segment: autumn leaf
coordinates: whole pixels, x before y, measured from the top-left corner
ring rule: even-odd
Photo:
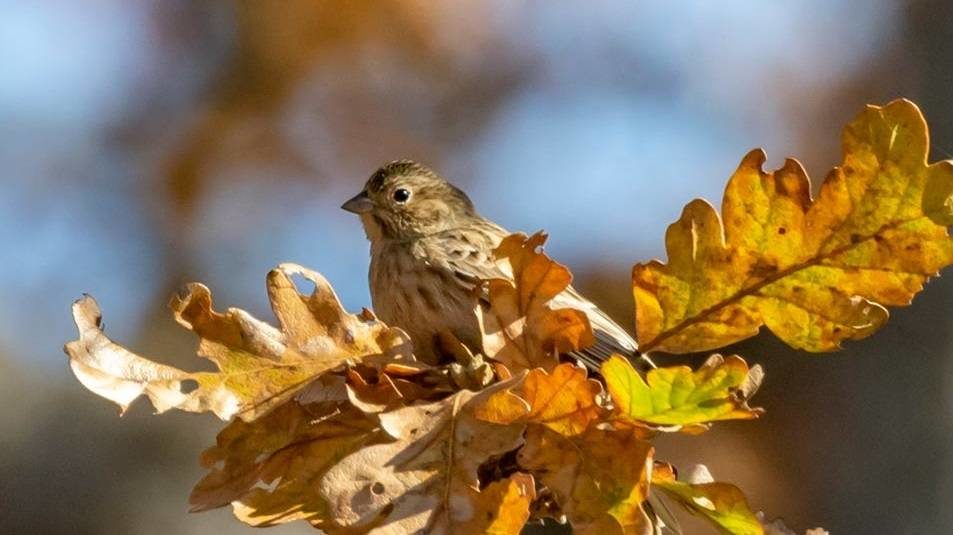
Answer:
[[[327,281],[317,273],[292,264],[283,264],[268,274],[268,295],[281,328],[276,328],[239,309],[229,309],[223,313],[213,311],[210,291],[201,284],[190,284],[186,296],[173,299],[171,306],[176,320],[200,336],[198,353],[214,362],[220,371],[190,373],[143,358],[108,339],[102,331],[100,308],[90,296],[74,303],[73,314],[80,333],[79,339],[65,345],[74,374],[91,391],[118,404],[124,412],[139,395],[146,395],[159,413],[172,408],[195,412],[211,411],[224,420],[236,415],[249,421],[292,398],[297,392],[325,372],[358,362],[383,365],[404,361],[413,366],[409,340],[401,330],[389,328],[368,313],[353,315],[346,313]],[[311,295],[300,294],[291,279],[291,275],[300,275],[315,284]]]
[[[486,421],[507,424],[517,422],[541,424],[562,435],[576,435],[584,432],[591,422],[599,418],[600,411],[595,398],[603,391],[600,382],[587,378],[586,370],[571,364],[559,364],[550,374],[540,368],[530,371],[510,389],[502,390],[487,398],[486,402],[475,407],[477,417]]]
[[[746,401],[756,386],[751,384],[752,380],[760,382],[761,370],[759,365],[749,370],[744,360],[737,356],[722,357],[714,354],[696,372],[686,366],[666,367],[649,370],[644,379],[626,358],[615,355],[602,364],[601,371],[614,405],[615,413],[624,419],[647,424],[670,426],[690,426],[721,420],[758,418],[762,410],[749,408]]]
[[[526,435],[526,444],[518,453],[519,465],[538,477],[541,483],[553,492],[559,505],[578,533],[597,533],[601,535],[650,533],[651,525],[642,507],[648,493],[648,477],[653,449],[649,443],[642,440],[634,429],[600,429],[593,425],[583,433],[572,436],[562,435],[544,426],[529,426]]]
[[[929,278],[953,261],[953,243],[945,228],[953,222],[953,164],[948,161],[927,165],[928,138],[925,122],[917,106],[902,99],[883,107],[870,106],[845,129],[843,137],[844,162],[825,179],[816,200],[812,200],[810,183],[801,165],[790,159],[779,171],[763,172],[765,154],[759,150],[748,153],[726,187],[722,209],[723,225],[715,209],[702,200],[692,201],[666,233],[667,265],[656,261],[634,266],[633,277],[638,337],[642,351],[692,352],[718,348],[754,335],[763,324],[791,346],[814,352],[837,350],[843,340],[862,339],[880,328],[888,318],[885,306],[906,306]]]
[[[249,525],[263,527],[305,519],[318,527],[329,517],[329,507],[317,492],[317,485],[323,475],[342,457],[364,446],[384,439],[375,420],[365,417],[359,410],[331,404],[302,405],[291,400],[252,422],[234,420],[218,434],[217,443],[202,454],[201,464],[211,471],[195,486],[190,497],[193,513],[219,507],[232,503],[237,518]]]
[[[483,348],[487,356],[503,363],[515,372],[539,367],[549,370],[558,364],[558,354],[577,350],[592,344],[594,339],[588,320],[584,312],[568,308],[553,309],[549,302],[568,287],[572,278],[568,269],[552,260],[539,250],[547,238],[544,234],[538,233],[528,238],[522,234],[514,234],[504,239],[495,251],[498,266],[504,273],[513,274],[513,280],[493,279],[485,281],[490,306],[478,305],[477,314],[483,336]]]
[[[521,442],[524,426],[492,424],[478,420],[471,411],[474,405],[507,385],[503,383],[478,393],[463,391],[436,403],[409,406],[380,414],[381,428],[394,440],[386,443],[366,447],[343,458],[325,474],[319,485],[321,496],[331,505],[330,518],[336,524],[321,528],[332,534],[341,529],[372,533],[481,533],[486,526],[495,526],[499,533],[519,533],[503,529],[527,517],[532,486],[525,477],[516,481],[520,489],[516,500],[512,489],[495,487],[479,492],[478,467],[492,457],[517,448]],[[479,531],[465,531],[464,526],[480,526]]]
[[[213,404],[209,399],[196,400],[184,393],[185,381],[190,380],[192,375],[172,367],[159,364],[132,353],[108,339],[102,331],[100,309],[93,297],[85,296],[73,304],[72,311],[80,335],[79,339],[66,344],[65,349],[70,358],[70,366],[76,377],[87,389],[118,404],[124,413],[132,401],[145,393],[159,413],[174,407],[181,407],[198,411],[199,407]],[[219,404],[213,409],[222,414],[230,416],[234,411]]]
[[[497,392],[484,398],[473,407],[477,418],[504,424],[527,423],[526,444],[518,453],[518,464],[534,475],[553,493],[561,511],[567,515],[577,533],[644,533],[652,527],[642,506],[647,492],[647,463],[651,462],[651,446],[641,439],[642,434],[638,429],[626,428],[617,430],[597,428],[603,412],[596,400],[602,392],[602,384],[587,377],[587,370],[564,362],[549,373],[542,369],[534,369],[515,379],[510,387],[500,386]]]
[[[383,373],[374,384],[369,383],[364,377],[354,370],[346,371],[347,378],[346,389],[349,401],[356,407],[367,413],[379,413],[389,408],[393,408],[402,402],[402,396],[393,380]]]
[[[531,476],[521,473],[515,473],[507,479],[493,482],[480,492],[474,499],[476,509],[469,520],[457,526],[454,533],[467,534],[507,535],[520,534],[530,515],[530,505],[535,496],[535,482]]]
[[[734,535],[762,535],[764,530],[761,523],[751,510],[742,492],[733,485],[719,482],[689,483],[678,481],[671,466],[663,463],[657,463],[652,472],[652,487],[661,489],[691,512],[709,520],[723,533]]]

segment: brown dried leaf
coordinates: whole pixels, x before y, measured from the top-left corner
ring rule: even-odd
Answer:
[[[91,391],[116,403],[125,411],[131,402],[144,393],[159,412],[174,408],[195,412],[211,411],[224,420],[236,415],[247,420],[253,419],[290,399],[307,384],[310,390],[321,386],[312,380],[323,373],[358,362],[381,365],[405,361],[412,365],[409,340],[401,330],[389,328],[366,313],[359,316],[346,313],[327,281],[320,274],[292,264],[283,264],[268,274],[268,292],[280,329],[256,319],[243,310],[233,308],[221,313],[213,311],[210,291],[201,284],[190,284],[186,296],[174,298],[171,304],[176,320],[201,336],[198,353],[214,362],[220,371],[191,373],[157,363],[134,354],[108,339],[101,330],[99,307],[91,297],[85,297],[73,305],[73,313],[81,338],[66,345],[74,375]],[[290,277],[297,273],[315,284],[312,295],[300,294]]]
[[[159,413],[174,407],[197,411],[202,407],[211,404],[211,400],[193,398],[183,392],[186,380],[192,379],[190,374],[176,368],[159,364],[139,356],[114,343],[104,335],[101,326],[101,314],[97,303],[91,296],[85,296],[73,304],[72,309],[74,319],[80,334],[79,339],[66,344],[65,349],[70,358],[70,365],[78,380],[89,390],[118,404],[124,413],[133,400],[141,395],[146,394]],[[226,417],[230,416],[234,411],[220,407],[215,411]]]
[[[270,526],[297,520],[306,520],[319,527],[329,516],[329,508],[317,491],[318,480],[342,457],[385,437],[377,428],[377,423],[354,408],[325,404],[304,406],[294,401],[290,401],[252,422],[234,420],[218,434],[217,443],[202,454],[201,464],[211,471],[195,486],[190,497],[193,512],[216,508],[232,503],[235,515],[242,521],[253,526]]]
[[[483,335],[483,346],[487,356],[503,363],[515,372],[540,367],[549,370],[558,365],[558,354],[577,350],[592,344],[594,339],[589,322],[584,312],[568,308],[552,309],[549,302],[568,287],[571,281],[571,274],[566,267],[551,259],[539,250],[547,236],[538,232],[529,238],[522,234],[514,234],[504,239],[494,252],[501,272],[513,275],[513,280],[491,279],[485,282],[488,290],[490,306],[480,305],[476,310]]]
[[[337,404],[349,400],[347,390],[346,380],[343,375],[331,373],[321,375],[309,384],[301,389],[295,394],[293,399],[302,405],[306,405],[316,403],[330,403]]]
[[[473,406],[506,384],[477,394],[464,390],[440,402],[406,407],[380,415],[381,427],[393,438],[392,442],[367,447],[345,457],[324,476],[319,485],[320,493],[330,505],[336,528],[321,528],[333,533],[337,529],[375,533],[469,533],[464,526],[484,525],[478,516],[492,510],[505,519],[524,514],[523,503],[514,504],[509,492],[498,492],[497,486],[489,496],[479,492],[478,467],[489,458],[514,449],[520,444],[524,425],[499,425],[480,421],[473,414]]]
[[[368,382],[362,375],[353,369],[349,369],[346,373],[347,377],[346,389],[348,398],[352,405],[367,413],[377,414],[386,410],[395,408],[404,401],[401,393],[394,381],[387,374],[380,374],[373,383]]]
[[[399,378],[393,378],[386,373],[365,368],[360,373],[354,368],[347,370],[346,398],[351,404],[365,412],[374,414],[406,405],[418,400],[432,398],[440,393],[414,382]],[[363,373],[368,373],[371,380],[365,379]]]

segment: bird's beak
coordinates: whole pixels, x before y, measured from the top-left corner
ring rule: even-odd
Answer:
[[[341,208],[347,211],[357,214],[369,213],[374,207],[374,203],[368,196],[366,190],[360,192],[360,193],[344,203]]]

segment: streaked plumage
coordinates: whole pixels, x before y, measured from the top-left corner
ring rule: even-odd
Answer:
[[[372,175],[362,192],[344,204],[343,208],[359,214],[371,245],[369,280],[374,310],[384,322],[404,328],[413,340],[416,354],[426,361],[436,357],[435,334],[448,329],[470,347],[481,348],[481,337],[474,310],[474,288],[481,279],[512,277],[500,271],[492,259],[492,251],[509,232],[478,214],[467,195],[426,167],[408,160],[399,160],[385,165]],[[634,356],[638,345],[626,332],[596,306],[570,287],[554,299],[553,307],[574,307],[587,313],[597,341],[594,345],[574,355],[592,369],[614,352]]]

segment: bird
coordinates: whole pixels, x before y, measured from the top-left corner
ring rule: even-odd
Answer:
[[[377,317],[389,325],[402,328],[411,338],[415,356],[426,362],[435,363],[440,358],[440,333],[449,332],[470,348],[482,348],[480,327],[475,311],[475,298],[490,306],[487,296],[478,291],[483,280],[499,278],[512,280],[512,274],[502,271],[494,260],[493,251],[510,232],[480,215],[467,194],[426,166],[410,160],[395,160],[375,170],[359,193],[344,203],[342,209],[359,215],[370,245],[370,264],[368,276],[373,308]],[[622,354],[646,370],[656,367],[647,355],[640,354],[635,340],[595,304],[584,297],[570,285],[552,300],[552,306],[573,308],[585,312],[596,340],[589,347],[567,354],[597,373],[601,363],[614,354]],[[653,533],[660,534],[664,528],[676,535],[683,533],[677,519],[656,494],[647,497],[646,508],[652,521]]]
[[[449,332],[470,348],[482,349],[480,328],[475,312],[475,300],[488,299],[477,290],[484,280],[496,278],[512,279],[512,275],[502,271],[494,260],[493,251],[510,232],[479,214],[469,196],[428,167],[411,160],[396,160],[382,166],[372,174],[361,191],[342,205],[343,209],[359,216],[370,245],[369,285],[374,312],[384,323],[401,328],[410,336],[416,357],[431,364],[440,358],[440,332]],[[598,371],[600,363],[615,354],[650,362],[639,354],[637,342],[604,312],[570,285],[552,300],[551,305],[556,308],[567,307],[583,311],[591,324],[595,342],[587,347],[569,354],[590,369]]]

